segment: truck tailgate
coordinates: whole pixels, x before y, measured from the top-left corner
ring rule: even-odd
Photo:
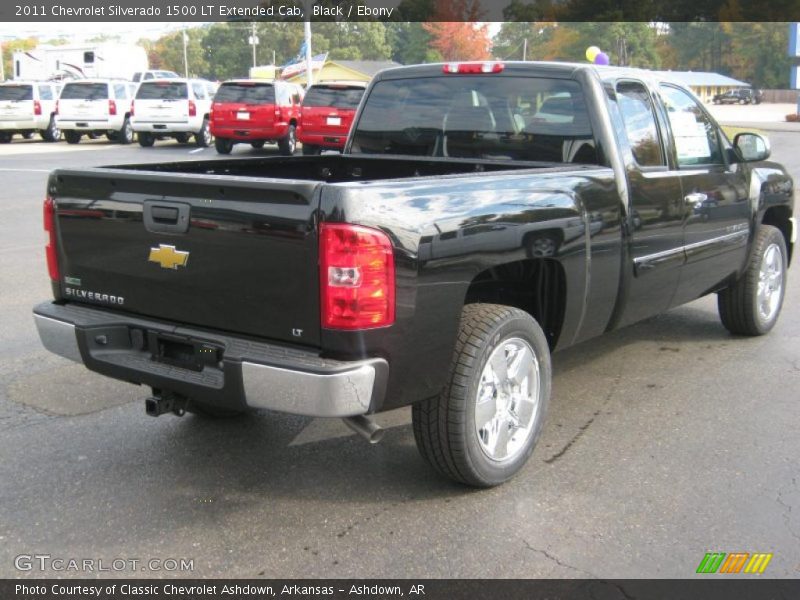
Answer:
[[[315,215],[318,207],[317,182],[252,178],[244,180],[226,176],[173,174],[112,169],[60,170],[51,175],[49,192],[55,201],[62,297],[66,300],[92,304],[187,324],[313,346],[319,345],[319,293]]]

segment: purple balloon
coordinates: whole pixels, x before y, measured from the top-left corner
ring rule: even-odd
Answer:
[[[599,65],[609,65],[610,61],[609,57],[605,52],[601,52],[594,58],[594,64]]]

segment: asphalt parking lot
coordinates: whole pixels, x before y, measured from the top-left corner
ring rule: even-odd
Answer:
[[[51,293],[44,263],[41,205],[48,171],[52,168],[215,157],[215,151],[165,142],[150,149],[94,141],[74,146],[17,141],[0,147],[0,339],[0,577],[91,576],[98,574],[15,569],[16,556],[40,554],[62,559],[193,560],[192,571],[123,569],[99,574],[105,576],[286,577],[648,577],[691,577],[706,552],[773,552],[765,577],[800,577],[800,302],[800,278],[791,271],[782,318],[770,336],[753,339],[732,338],[719,323],[713,296],[555,355],[553,398],[543,436],[530,463],[514,481],[493,490],[475,491],[439,479],[417,455],[407,409],[380,417],[389,428],[383,443],[371,447],[339,423],[263,412],[224,421],[144,415],[145,389],[103,378],[42,349],[29,311]],[[800,133],[771,133],[773,153],[800,180]],[[239,146],[235,155],[258,154],[247,146]]]

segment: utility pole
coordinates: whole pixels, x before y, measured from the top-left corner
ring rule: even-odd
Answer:
[[[253,67],[257,67],[256,47],[259,42],[258,38],[256,34],[256,23],[252,21],[251,26],[251,34],[249,38],[249,42],[252,46],[252,55]]]
[[[312,65],[311,35],[310,20],[306,19],[304,22],[306,49],[307,89],[313,84]]]
[[[188,45],[188,36],[185,28],[182,33],[183,35],[183,53],[184,57],[185,77],[187,78],[189,77],[188,60],[187,43]]]

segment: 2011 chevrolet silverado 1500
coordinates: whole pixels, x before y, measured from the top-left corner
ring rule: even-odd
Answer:
[[[745,132],[731,142],[688,90],[643,71],[556,63],[455,63],[396,68],[377,74],[361,102],[343,155],[253,158],[57,170],[50,176],[44,208],[48,265],[55,300],[38,305],[33,312],[44,347],[104,375],[153,388],[146,404],[149,414],[194,412],[218,415],[260,408],[321,417],[340,417],[372,441],[381,433],[368,415],[411,404],[415,439],[424,458],[442,474],[474,486],[494,486],[514,476],[531,454],[541,430],[551,388],[550,353],[715,292],[723,325],[735,334],[756,335],[768,332],[779,317],[794,240],[793,182],[781,166],[767,161],[770,149],[763,137]]]

